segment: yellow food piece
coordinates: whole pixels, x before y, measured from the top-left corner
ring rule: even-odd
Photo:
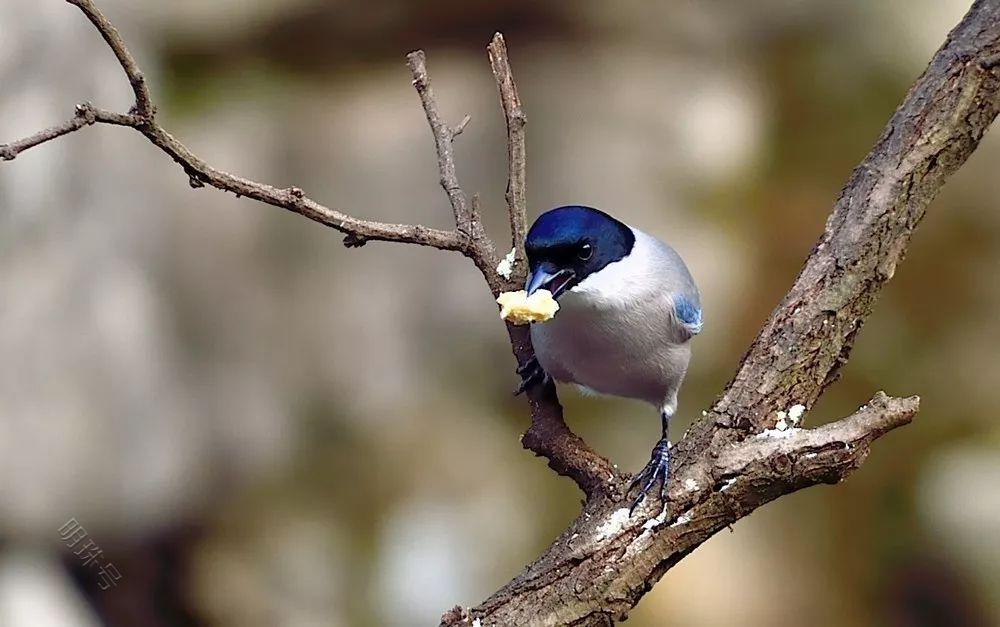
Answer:
[[[497,303],[501,306],[500,317],[514,324],[521,325],[533,322],[544,322],[552,319],[559,308],[558,303],[553,299],[550,291],[541,288],[528,297],[525,290],[501,293],[497,299]]]

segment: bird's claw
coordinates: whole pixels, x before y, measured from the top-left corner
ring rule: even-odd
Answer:
[[[667,499],[667,490],[669,475],[669,462],[670,444],[667,438],[660,439],[652,450],[650,461],[632,480],[625,495],[629,495],[636,486],[642,486],[637,497],[630,507],[629,513],[630,517],[636,508],[640,505],[656,482],[660,479],[660,502],[665,506]]]
[[[527,363],[517,368],[516,373],[521,376],[521,381],[515,390],[513,395],[517,396],[525,392],[528,388],[537,383],[545,383],[548,379],[548,375],[541,366],[536,358],[532,357]]]

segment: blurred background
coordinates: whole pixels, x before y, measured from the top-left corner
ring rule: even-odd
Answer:
[[[519,445],[528,418],[524,400],[512,398],[514,364],[495,306],[472,264],[454,253],[377,243],[349,252],[338,234],[290,213],[208,189],[192,190],[183,172],[134,131],[97,126],[26,152],[0,169],[0,625],[398,626],[433,624],[451,606],[476,604],[531,562],[578,512],[580,493]],[[513,2],[302,0],[99,0],[151,80],[162,123],[198,154],[219,168],[280,186],[297,185],[321,202],[362,217],[448,227],[451,212],[438,185],[432,142],[402,56],[424,47],[442,110],[453,123],[471,113],[472,123],[458,141],[459,173],[467,193],[481,192],[490,230],[506,251],[504,127],[484,48],[496,29],[505,33],[528,120],[530,215],[568,202],[598,206],[671,242],[686,258],[703,291],[707,330],[697,338],[675,435],[714,399],[815,242],[840,188],[931,56],[971,3],[967,0],[780,0]],[[633,612],[628,625],[1000,626],[1000,369],[997,365],[1000,243],[1000,134],[995,130],[934,203],[838,381],[807,418],[811,425],[845,416],[879,390],[924,398],[917,421],[879,442],[867,463],[842,486],[814,488],[782,498],[712,539],[670,572]],[[67,118],[80,100],[126,111],[131,93],[111,53],[79,11],[57,0],[6,0],[0,4],[0,141],[10,141]],[[563,390],[569,423],[625,470],[641,468],[659,431],[655,415],[636,402],[588,398]]]

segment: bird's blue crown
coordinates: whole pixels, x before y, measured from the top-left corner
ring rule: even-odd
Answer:
[[[635,236],[631,228],[600,210],[584,206],[564,206],[552,209],[539,216],[529,230],[526,241],[526,247],[532,271],[539,263],[548,262],[560,267],[571,267],[576,271],[577,280],[581,280],[591,273],[598,271],[610,263],[621,260],[631,252],[635,242]]]

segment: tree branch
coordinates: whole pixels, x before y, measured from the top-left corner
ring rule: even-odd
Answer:
[[[997,74],[993,62],[1000,38],[997,0],[978,0],[954,30],[894,114],[873,149],[851,175],[836,204],[823,233],[788,294],[754,341],[724,395],[712,407],[728,424],[760,429],[774,411],[797,403],[810,408],[825,388],[837,379],[839,370],[847,361],[856,336],[880,292],[903,257],[913,231],[948,176],[966,161],[997,114]]]
[[[528,391],[533,423],[521,439],[525,447],[546,458],[554,470],[573,479],[588,496],[581,515],[534,564],[472,611],[458,608],[443,616],[442,624],[551,624],[604,625],[622,618],[667,570],[714,533],[781,495],[819,483],[837,483],[863,462],[874,439],[910,421],[918,408],[918,398],[891,398],[880,393],[850,417],[818,429],[799,429],[797,421],[836,377],[877,297],[904,254],[912,232],[945,179],[969,157],[1000,108],[1000,0],[977,0],[899,107],[878,142],[847,183],[822,235],[791,289],[760,332],[722,396],[676,445],[668,505],[657,514],[646,506],[633,518],[621,501],[626,478],[566,427],[554,385],[536,386]],[[506,198],[515,253],[514,273],[506,277],[497,269],[495,248],[482,227],[477,196],[470,202],[458,183],[452,144],[468,122],[468,116],[454,129],[441,120],[421,51],[408,55],[409,66],[435,141],[441,182],[452,206],[455,230],[363,220],[321,205],[296,188],[278,188],[224,172],[205,163],[154,121],[155,108],[143,75],[116,30],[90,0],[66,0],[81,9],[113,50],[133,89],[136,99],[129,113],[121,115],[81,103],[69,121],[0,147],[0,160],[13,160],[23,151],[97,123],[133,127],[180,165],[195,188],[208,185],[298,213],[344,233],[346,246],[360,246],[371,240],[395,241],[458,251],[474,261],[493,293],[522,286],[526,269],[523,246],[526,225],[524,119],[502,37],[496,34],[488,49],[508,130],[508,182]],[[527,327],[506,325],[518,364],[522,366],[534,356]]]
[[[86,103],[77,106],[75,114],[70,120],[18,141],[0,145],[0,160],[10,161],[26,150],[96,123],[103,123],[134,128],[181,166],[187,174],[192,187],[210,186],[289,210],[346,234],[344,244],[350,247],[360,246],[369,241],[388,241],[415,244],[469,254],[468,237],[457,230],[447,231],[417,225],[395,224],[360,219],[325,206],[309,198],[298,187],[279,188],[240,177],[214,168],[198,157],[153,120],[154,109],[145,80],[117,30],[90,0],[66,0],[81,9],[115,53],[135,93],[135,101],[129,114],[120,114],[97,109]]]
[[[866,458],[871,440],[910,421],[918,407],[918,398],[896,399],[880,394],[849,418],[817,429],[777,429],[793,416],[799,418],[834,380],[848,357],[854,340],[880,292],[904,254],[913,231],[945,179],[969,158],[1000,109],[1000,0],[977,0],[959,25],[952,32],[891,119],[875,146],[850,177],[821,236],[788,294],[777,307],[742,360],[739,371],[705,417],[693,425],[674,449],[675,470],[670,481],[668,506],[655,517],[648,503],[634,519],[615,497],[589,499],[580,515],[537,561],[482,604],[469,610],[457,607],[442,618],[442,625],[467,625],[478,619],[481,625],[607,625],[626,618],[629,611],[666,571],[715,533],[777,497],[811,485],[841,481]],[[622,490],[622,479],[614,479],[609,494]]]
[[[526,256],[524,247],[527,229],[526,206],[526,170],[525,133],[526,117],[522,108],[510,66],[505,42],[501,33],[496,33],[488,47],[488,53],[500,96],[505,117],[507,132],[508,166],[508,182],[505,196],[508,207],[513,250],[515,251],[512,279],[519,285],[523,285],[527,274]]]
[[[670,506],[654,517],[630,517],[627,504],[606,503],[597,509],[589,505],[567,530],[563,532],[544,555],[517,578],[471,611],[456,607],[442,618],[442,625],[471,625],[477,618],[480,625],[607,625],[622,619],[663,574],[711,536],[757,508],[786,493],[820,483],[837,483],[865,460],[871,442],[892,429],[910,422],[918,407],[918,398],[890,398],[881,393],[846,419],[815,429],[772,430],[739,442],[714,447],[694,465],[688,465],[671,481]]]
[[[152,121],[155,111],[145,78],[114,25],[97,9],[91,0],[66,0],[71,4],[77,6],[86,16],[98,30],[117,58],[133,90],[135,98],[135,104],[131,112],[146,121]]]
[[[531,425],[521,438],[522,445],[537,455],[547,459],[549,467],[558,473],[573,480],[589,499],[606,495],[617,473],[611,463],[592,449],[579,437],[570,430],[564,419],[563,411],[554,385],[551,381],[544,385],[530,387],[527,391],[531,412]],[[526,164],[525,133],[526,117],[523,113],[511,69],[503,36],[497,32],[487,48],[492,70],[496,81],[507,128],[508,180],[505,194],[513,245],[514,257],[510,272],[503,286],[504,290],[523,289],[527,276],[527,261],[524,248],[524,242],[527,229],[526,202]],[[520,367],[526,366],[534,357],[528,326],[516,326],[508,323],[507,328],[513,351]]]
[[[449,126],[442,120],[426,68],[425,54],[421,49],[407,54],[407,62],[412,74],[412,83],[419,96],[435,141],[440,175],[440,183],[448,197],[453,210],[454,221],[459,232],[471,237],[472,221],[472,213],[467,198],[458,181],[454,159],[453,142],[454,138],[460,131]],[[468,122],[463,119],[462,130]]]
[[[142,74],[117,30],[90,0],[66,0],[81,9],[113,50],[135,92],[134,113],[120,114],[98,109],[87,103],[78,105],[72,119],[23,139],[0,146],[0,161],[13,160],[23,151],[96,123],[133,127],[181,166],[189,178],[189,184],[196,188],[208,185],[294,212],[344,233],[344,245],[352,249],[377,240],[414,244],[461,252],[472,260],[482,273],[493,295],[522,286],[525,262],[519,263],[520,276],[503,277],[498,271],[495,246],[486,234],[479,215],[477,198],[470,204],[458,181],[453,152],[453,142],[470,121],[468,115],[453,129],[442,121],[426,69],[425,54],[417,50],[407,57],[415,88],[419,95],[435,141],[441,183],[452,206],[456,229],[447,231],[417,225],[395,224],[360,219],[325,206],[308,197],[297,187],[279,188],[222,171],[206,163],[170,134],[152,118],[154,107]],[[528,391],[533,423],[522,440],[525,447],[548,459],[550,467],[575,481],[588,495],[599,491],[613,471],[610,463],[591,449],[565,425],[554,385]],[[519,365],[527,364],[534,356],[527,328],[507,324],[512,348]],[[508,189],[518,198],[524,198],[524,156],[522,131],[519,165],[513,166]],[[497,74],[497,80],[505,80],[501,93],[516,93],[508,64],[504,63],[504,75]],[[526,219],[522,202],[510,220],[522,232]]]
[[[522,288],[525,280],[527,263],[523,253],[526,218],[524,186],[525,182],[524,117],[520,107],[501,34],[496,34],[488,49],[493,70],[499,87],[509,135],[509,177],[507,191],[508,208],[516,252],[512,272],[504,277],[496,267],[497,259],[493,243],[485,234],[478,212],[478,196],[470,206],[457,178],[452,141],[459,131],[450,127],[442,120],[427,71],[425,54],[418,50],[407,55],[408,65],[434,139],[441,185],[451,202],[458,230],[469,237],[469,247],[465,252],[481,271],[494,297],[502,291]],[[589,498],[606,492],[615,472],[610,462],[598,454],[570,430],[565,422],[554,384],[550,382],[543,386],[534,386],[527,391],[531,413],[531,425],[522,437],[523,447],[546,459],[550,467],[558,473],[573,480]],[[519,366],[525,366],[535,357],[528,327],[506,324],[513,351]],[[467,121],[463,120],[458,128],[463,129]]]
[[[26,138],[7,144],[0,145],[0,161],[10,161],[23,151],[52,140],[98,122],[126,126],[136,126],[140,121],[135,115],[125,115],[97,109],[88,103],[83,103],[76,106],[74,116],[64,123],[45,129]]]

